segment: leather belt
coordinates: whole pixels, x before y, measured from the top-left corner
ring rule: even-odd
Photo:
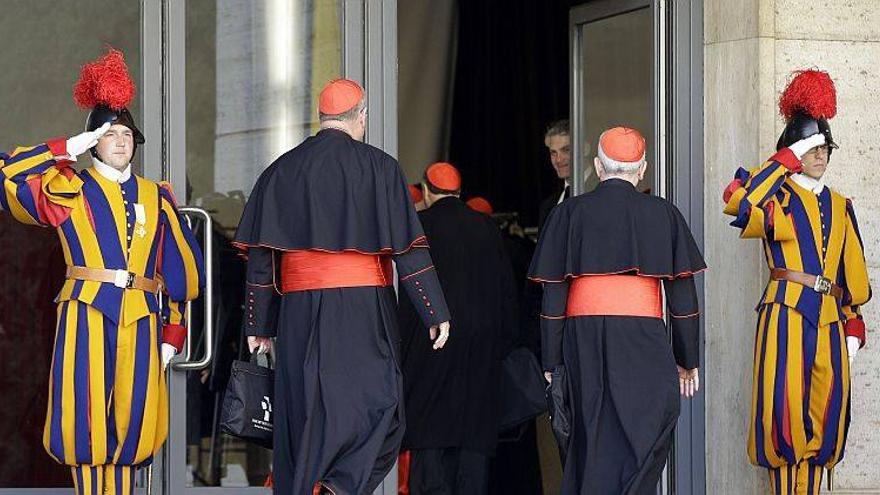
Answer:
[[[811,288],[816,292],[834,297],[840,300],[843,296],[843,289],[837,285],[833,284],[831,280],[821,275],[813,275],[801,272],[778,268],[771,269],[771,278],[774,280],[784,280],[796,283]]]
[[[68,279],[98,282],[114,284],[117,287],[127,289],[136,289],[151,293],[158,293],[161,288],[161,284],[156,280],[140,276],[125,270],[118,270],[72,266],[68,266],[66,273]]]

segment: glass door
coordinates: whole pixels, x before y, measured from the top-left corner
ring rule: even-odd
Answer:
[[[389,48],[396,32],[396,23],[387,12],[396,12],[396,2],[383,0],[222,0],[217,2],[166,0],[162,3],[164,32],[162,82],[163,148],[156,151],[166,165],[155,171],[172,183],[179,197],[186,197],[187,212],[199,231],[208,234],[211,257],[209,298],[194,302],[188,359],[177,363],[170,375],[171,424],[161,475],[163,493],[269,493],[272,452],[219,432],[219,412],[233,360],[248,357],[241,325],[244,289],[244,262],[231,244],[245,204],[258,176],[276,158],[318,130],[317,97],[325,82],[343,75],[365,83],[370,113],[367,141],[386,149],[395,146],[396,126],[384,109],[396,92],[393,49]],[[396,478],[388,480],[378,493],[396,493]]]
[[[606,129],[620,125],[638,129],[646,138],[649,167],[639,188],[647,192],[662,195],[660,176],[666,161],[660,159],[662,111],[659,101],[659,58],[657,48],[655,22],[657,16],[655,2],[648,0],[603,0],[588,3],[572,9],[570,13],[571,59],[571,100],[574,191],[580,193],[592,190],[599,183],[592,163],[600,134]]]

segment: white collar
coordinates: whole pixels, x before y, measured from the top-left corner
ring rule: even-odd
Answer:
[[[817,180],[802,173],[792,174],[791,179],[800,186],[812,192],[817,195],[823,191],[825,186],[822,179]]]
[[[104,163],[96,157],[92,156],[92,160],[95,170],[106,179],[121,184],[129,180],[131,176],[131,166],[130,162],[122,172]]]

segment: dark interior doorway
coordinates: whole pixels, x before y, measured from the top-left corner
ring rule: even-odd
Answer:
[[[417,181],[424,167],[434,161],[450,161],[460,169],[463,179],[463,197],[485,196],[498,212],[518,212],[521,226],[537,226],[538,206],[541,200],[562,188],[550,165],[542,137],[546,128],[554,119],[567,118],[569,111],[569,48],[568,9],[584,0],[516,0],[503,2],[496,0],[406,0],[399,2],[399,123],[400,159],[411,181]]]

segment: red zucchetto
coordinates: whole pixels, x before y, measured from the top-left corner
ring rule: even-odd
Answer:
[[[409,193],[413,204],[423,201],[423,194],[421,189],[418,185],[410,184],[408,185]]]
[[[486,199],[482,197],[477,196],[467,200],[466,204],[473,210],[487,215],[491,215],[494,211],[492,206],[490,202]]]
[[[452,164],[444,162],[438,162],[429,166],[425,172],[425,178],[429,184],[440,190],[450,192],[456,192],[460,190],[461,186],[461,177],[459,172]]]
[[[321,92],[319,96],[319,112],[326,115],[339,115],[349,111],[359,104],[363,98],[364,92],[360,85],[354,81],[346,79],[337,79],[328,83]]]
[[[615,161],[628,163],[637,162],[643,159],[645,153],[646,145],[644,137],[635,129],[624,127],[615,127],[604,132],[600,138],[599,145],[605,156]]]

